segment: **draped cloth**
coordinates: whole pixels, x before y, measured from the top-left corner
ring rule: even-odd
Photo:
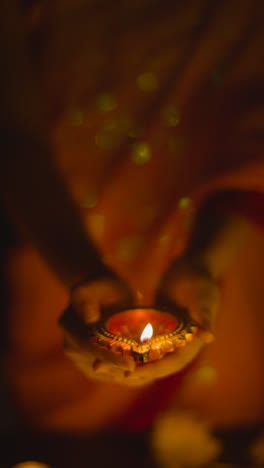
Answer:
[[[260,57],[263,50],[263,5],[261,1],[229,1],[194,1],[186,8],[179,2],[139,2],[132,1],[118,10],[119,1],[111,14],[113,30],[107,54],[103,44],[91,41],[86,53],[85,67],[81,68],[79,54],[69,76],[67,57],[72,54],[72,35],[60,36],[66,28],[54,28],[56,42],[48,41],[39,70],[45,98],[52,101],[56,110],[61,108],[61,99],[69,99],[67,115],[57,120],[53,135],[57,164],[82,212],[84,223],[101,251],[105,261],[126,279],[146,304],[151,302],[158,281],[169,263],[183,252],[193,215],[205,198],[218,191],[238,192],[227,204],[227,209],[240,214],[262,228],[264,182],[263,141],[264,122],[263,103],[263,62]],[[118,389],[111,385],[89,382],[67,361],[62,352],[62,338],[56,322],[67,302],[66,292],[32,248],[21,252],[10,259],[10,277],[14,299],[10,308],[8,374],[11,390],[23,420],[40,427],[86,430],[111,425],[124,418],[135,428],[146,427],[176,391],[185,372],[154,384],[150,389]],[[103,16],[101,7],[89,12],[92,35],[103,31],[108,9]],[[76,92],[68,88],[72,77]],[[80,21],[80,32],[85,23]]]

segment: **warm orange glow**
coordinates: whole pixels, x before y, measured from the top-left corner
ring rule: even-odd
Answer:
[[[153,334],[153,329],[151,324],[149,322],[144,329],[140,337],[140,340],[143,344],[143,342],[147,342],[152,338]]]
[[[23,462],[13,466],[12,468],[51,468],[47,465],[39,462],[31,461],[26,461],[28,462]]]

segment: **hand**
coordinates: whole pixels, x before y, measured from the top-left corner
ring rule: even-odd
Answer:
[[[176,308],[184,309],[192,320],[197,323],[199,328],[196,336],[192,342],[168,355],[159,362],[152,364],[154,373],[154,364],[157,368],[155,371],[161,376],[176,372],[186,366],[198,353],[203,346],[214,341],[214,326],[219,304],[219,290],[217,285],[202,260],[183,257],[173,263],[163,277],[156,294],[156,301],[157,307],[166,306]]]
[[[214,336],[213,333],[215,320],[219,304],[219,292],[218,287],[209,270],[201,260],[186,257],[182,257],[173,263],[163,277],[158,289],[156,297],[157,304],[163,305],[170,304],[185,309],[189,315],[199,326],[199,337],[205,342],[211,342]]]
[[[163,278],[157,292],[157,305],[174,305],[187,309],[190,316],[200,327],[198,334],[191,343],[187,343],[185,347],[177,349],[173,352],[168,354],[160,360],[142,365],[136,365],[132,357],[125,357],[119,354],[115,354],[108,350],[90,343],[87,324],[93,323],[99,320],[101,315],[101,308],[115,306],[119,309],[129,307],[133,302],[131,294],[127,286],[116,277],[104,278],[77,286],[72,293],[72,303],[62,317],[60,322],[64,330],[65,342],[65,352],[88,377],[99,380],[114,381],[131,386],[141,386],[149,384],[155,380],[172,374],[181,370],[193,360],[204,345],[213,341],[214,337],[212,331],[219,300],[218,288],[209,274],[202,266],[194,263],[181,260],[175,261]]]
[[[101,317],[101,310],[105,308],[114,307],[118,309],[129,307],[133,304],[133,297],[126,283],[113,274],[107,274],[98,279],[83,283],[73,288],[71,298],[71,304],[60,319],[60,324],[64,333],[64,348],[65,352],[84,373],[88,377],[99,380],[116,381],[122,381],[127,373],[133,372],[135,365],[133,358],[126,358],[120,355],[116,354],[92,344],[89,335],[89,325],[98,321]]]
[[[133,302],[131,294],[126,284],[122,282],[119,278],[111,276],[87,282],[79,285],[74,288],[72,292],[71,304],[60,319],[60,323],[64,332],[64,348],[66,355],[70,357],[78,368],[88,377],[93,379],[105,381],[113,381],[130,386],[142,386],[150,383],[157,379],[178,371],[185,365],[186,360],[189,362],[194,354],[196,354],[197,342],[188,344],[188,352],[182,349],[177,350],[176,352],[166,356],[160,361],[137,366],[132,356],[127,358],[119,354],[115,354],[105,348],[101,348],[97,345],[92,344],[89,335],[90,325],[97,322],[101,317],[101,309],[115,306],[118,309],[129,307]]]
[[[184,347],[176,349],[175,351],[167,354],[159,361],[152,362],[141,366],[137,366],[135,370],[131,375],[127,377],[127,384],[142,385],[150,383],[155,380],[178,372],[188,365],[197,355],[204,345],[211,343],[214,339],[214,324],[219,304],[219,295],[218,286],[201,260],[181,257],[174,262],[163,277],[157,290],[155,307],[169,306],[173,309],[178,308],[183,309],[187,312],[189,316],[199,327],[198,332],[192,342],[187,343]]]

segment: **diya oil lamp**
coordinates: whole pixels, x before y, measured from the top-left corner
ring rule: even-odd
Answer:
[[[132,308],[123,310],[110,315],[103,320],[94,325],[89,326],[90,330],[91,343],[106,348],[114,353],[120,353],[126,356],[132,356],[137,364],[142,364],[160,359],[168,353],[176,350],[177,348],[185,346],[188,342],[192,341],[198,330],[198,326],[188,318],[186,314],[182,312],[170,312],[148,307],[142,307],[138,308]]]

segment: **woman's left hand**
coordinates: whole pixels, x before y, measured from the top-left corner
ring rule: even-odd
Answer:
[[[137,370],[136,374],[147,379],[154,379],[164,377],[179,371],[189,364],[197,355],[204,345],[214,342],[214,326],[219,304],[219,291],[218,286],[201,260],[196,260],[183,257],[174,261],[162,278],[156,294],[156,307],[171,306],[174,308],[184,309],[190,319],[196,323],[198,327],[198,332],[191,343],[186,343],[185,347],[179,348],[173,352],[168,354],[160,361],[150,363]]]
[[[199,331],[198,335],[202,342],[207,343],[212,341],[214,337],[214,329],[215,321],[219,305],[219,289],[216,282],[202,258],[195,258],[183,256],[173,262],[163,277],[159,285],[156,295],[156,303],[161,306],[170,305],[184,309],[192,320],[199,326]]]
[[[198,333],[191,342],[187,342],[185,346],[165,355],[161,360],[137,366],[135,370],[127,379],[127,383],[137,385],[143,385],[178,372],[188,365],[197,355],[204,346],[214,341],[214,324],[219,304],[219,293],[218,286],[201,260],[199,261],[183,257],[174,261],[168,270],[164,275],[157,290],[155,307],[169,306],[170,305],[174,308],[180,307],[185,310],[191,320],[193,320],[198,326]]]

